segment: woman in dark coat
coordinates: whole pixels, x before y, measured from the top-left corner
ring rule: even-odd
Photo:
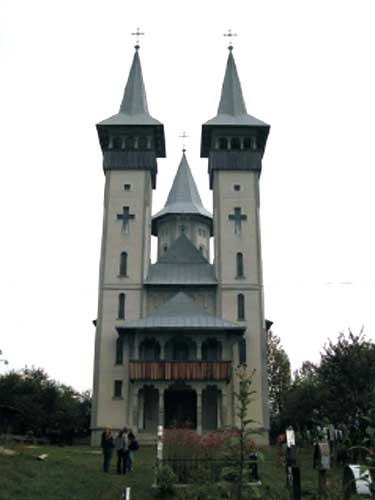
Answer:
[[[110,428],[106,428],[104,432],[102,434],[101,442],[101,446],[103,453],[103,470],[108,473],[112,456],[114,445],[114,441],[111,429]]]

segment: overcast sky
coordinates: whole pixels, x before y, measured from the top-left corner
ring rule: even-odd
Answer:
[[[0,7],[0,126],[2,175],[0,185],[1,258],[0,263],[1,311],[0,346],[10,366],[0,365],[0,373],[28,365],[43,367],[51,376],[80,390],[91,388],[97,295],[104,183],[101,153],[94,124],[118,112],[134,51],[132,33],[138,26],[147,34],[142,38],[140,53],[150,112],[165,125],[167,158],[159,161],[159,171],[153,205],[154,213],[163,207],[180,159],[182,129],[188,133],[187,156],[206,208],[212,209],[212,192],[208,189],[207,160],[199,158],[201,124],[216,115],[227,56],[227,40],[222,35],[230,28],[237,33],[233,49],[249,113],[271,125],[261,180],[261,215],[266,317],[274,322],[274,332],[279,335],[295,370],[305,359],[316,361],[327,338],[335,339],[340,330],[359,331],[363,324],[367,337],[375,339],[374,299],[375,295],[374,191],[375,39],[373,0],[317,0],[207,1],[47,0],[2,0]]]

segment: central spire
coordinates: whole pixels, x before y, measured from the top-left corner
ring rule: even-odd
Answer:
[[[166,202],[164,208],[155,215],[153,217],[153,227],[156,227],[156,223],[163,217],[167,215],[198,215],[210,220],[212,219],[210,212],[204,208],[198,189],[186,157],[185,152],[184,151]]]
[[[203,207],[199,192],[186,157],[185,152],[184,151],[176,174],[164,208],[152,218],[157,218],[167,214],[200,214],[211,219],[211,214]]]

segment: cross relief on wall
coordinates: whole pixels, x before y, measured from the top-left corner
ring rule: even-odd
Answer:
[[[130,223],[129,225],[130,220],[135,219],[135,215],[130,213],[130,211],[129,207],[123,207],[123,210],[121,214],[117,214],[117,220],[122,220],[122,226],[121,231],[125,233],[129,233],[130,227]]]
[[[239,207],[235,207],[234,210],[234,214],[229,214],[228,216],[228,220],[230,220],[234,222],[234,234],[240,234],[241,232],[242,221],[248,220],[247,219],[247,215],[241,213],[242,209]]]

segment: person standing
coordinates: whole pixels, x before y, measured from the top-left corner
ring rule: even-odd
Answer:
[[[115,447],[117,454],[117,474],[125,474],[127,467],[127,458],[128,450],[127,435],[128,431],[125,427],[124,429],[120,430],[115,440]]]
[[[133,453],[138,450],[139,446],[138,442],[132,430],[129,430],[128,435],[128,441],[127,468],[130,473],[131,469],[132,471],[134,458]]]
[[[114,446],[114,441],[111,429],[108,426],[102,434],[101,442],[101,446],[103,453],[103,471],[108,474],[112,455],[112,454]]]

